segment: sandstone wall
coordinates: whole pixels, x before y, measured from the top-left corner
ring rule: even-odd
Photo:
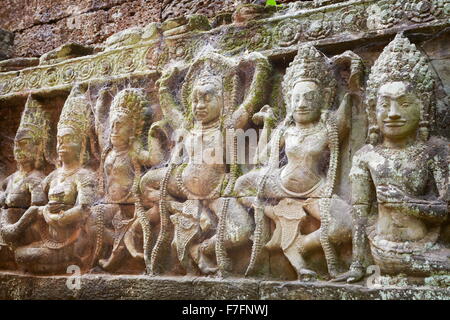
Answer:
[[[92,45],[101,43],[108,37],[117,32],[133,26],[144,26],[151,22],[158,22],[164,19],[195,13],[199,13],[211,16],[220,11],[232,9],[236,1],[232,0],[217,1],[213,0],[184,0],[180,1],[166,0],[81,0],[77,1],[69,0],[3,0],[0,9],[0,28],[16,33],[12,57],[24,57],[39,56],[67,42],[76,42],[87,45]],[[277,3],[293,2],[291,0],[282,0]]]

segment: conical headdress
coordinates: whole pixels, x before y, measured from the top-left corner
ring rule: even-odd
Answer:
[[[237,62],[234,60],[223,56],[214,52],[208,52],[208,53],[196,60],[189,69],[182,88],[182,99],[185,110],[189,116],[192,111],[192,101],[191,97],[192,91],[195,86],[209,83],[215,85],[223,96],[224,98],[224,110],[222,110],[222,114],[228,114],[232,113],[238,104],[236,95],[238,83],[237,76]]]
[[[33,144],[38,146],[38,154],[32,154],[36,161],[36,167],[40,167],[43,163],[46,151],[49,136],[50,124],[50,119],[49,114],[43,107],[41,103],[30,95],[27,99],[24,110],[22,114],[20,123],[15,138],[17,140],[25,136],[31,137]]]
[[[80,86],[76,86],[72,90],[63,107],[57,127],[58,131],[68,128],[72,129],[76,135],[80,137],[81,145],[80,161],[83,166],[89,159],[89,155],[87,147],[90,145],[92,154],[95,156],[93,135],[94,119],[91,106]]]
[[[76,134],[82,136],[80,137],[85,137],[89,136],[93,127],[93,116],[90,104],[85,95],[79,87],[74,87],[72,90],[63,107],[57,127],[58,131],[65,128],[70,128],[74,130]]]
[[[30,95],[26,102],[25,108],[22,114],[20,124],[16,134],[16,139],[20,136],[26,132],[33,140],[35,144],[40,144],[42,141],[47,140],[49,127],[49,114],[43,108],[42,104]]]

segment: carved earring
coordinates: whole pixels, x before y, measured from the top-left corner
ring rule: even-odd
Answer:
[[[379,127],[376,125],[369,127],[369,143],[373,145],[374,145],[378,144],[379,140],[379,135],[380,137],[379,131]]]
[[[321,115],[320,117],[322,122],[325,123],[326,123],[327,120],[329,115],[329,111],[325,109],[322,109],[321,111]]]
[[[429,121],[423,120],[424,121],[420,121],[419,126],[419,139],[425,142],[428,140],[429,136]]]

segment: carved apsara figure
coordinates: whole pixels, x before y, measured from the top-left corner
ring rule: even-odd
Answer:
[[[40,103],[30,95],[27,100],[14,141],[14,155],[17,165],[17,171],[5,179],[2,183],[0,194],[0,203],[2,208],[0,215],[0,246],[9,247],[13,252],[16,247],[28,244],[38,239],[33,225],[38,215],[38,206],[42,206],[47,202],[47,198],[42,187],[42,182],[45,177],[44,168],[46,151],[49,132],[49,116]]]
[[[266,245],[266,249],[281,248],[300,278],[315,276],[316,272],[307,268],[304,256],[315,249],[322,247],[325,253],[329,274],[337,275],[337,255],[333,243],[341,243],[351,240],[350,206],[336,195],[334,189],[338,167],[340,143],[347,134],[349,126],[349,113],[351,109],[351,100],[349,95],[345,96],[338,110],[334,112],[328,111],[334,102],[337,85],[330,61],[312,45],[304,45],[299,50],[297,55],[286,71],[282,85],[287,111],[284,121],[272,132],[275,121],[273,113],[269,106],[264,107],[253,119],[258,122],[265,122],[260,140],[258,157],[264,168],[252,170],[238,179],[235,188],[241,202],[249,208],[254,207],[256,224],[252,256],[247,274],[257,271],[267,262],[259,262],[258,258],[268,237],[268,227],[265,216],[275,221],[275,229],[271,239]],[[346,55],[352,63],[352,76],[356,77],[360,69],[360,59],[353,53],[347,51]],[[280,154],[283,150],[287,158],[287,163],[280,168]]]
[[[216,53],[210,52],[196,60],[190,67],[184,79],[181,94],[184,110],[176,103],[177,96],[171,89],[170,85],[174,80],[176,72],[167,72],[160,81],[160,99],[165,119],[170,119],[173,128],[183,128],[185,135],[181,134],[182,139],[177,139],[169,166],[148,172],[143,178],[141,184],[142,193],[156,202],[160,200],[161,222],[161,231],[152,253],[152,271],[156,272],[162,249],[167,246],[169,238],[169,218],[174,226],[173,246],[176,251],[178,259],[187,272],[209,274],[218,271],[222,275],[232,270],[233,266],[227,254],[227,250],[238,247],[248,242],[253,229],[253,222],[245,209],[237,203],[236,198],[226,197],[231,194],[238,170],[234,130],[246,128],[252,116],[261,106],[270,69],[267,59],[259,54],[253,53],[240,60],[230,59]],[[231,139],[226,140],[226,131],[231,132]],[[186,157],[181,156],[184,149]]]
[[[370,144],[366,145],[355,154],[351,171],[353,213],[355,223],[353,237],[353,262],[349,271],[337,280],[359,281],[363,276],[371,255],[384,274],[404,274],[414,276],[427,276],[441,272],[448,273],[450,269],[450,253],[449,244],[439,240],[441,227],[448,218],[448,206],[446,196],[448,189],[448,144],[435,137],[429,137],[430,126],[433,122],[434,77],[427,58],[403,35],[399,34],[383,51],[373,66],[369,77],[367,91],[368,116],[370,124],[369,133]]]
[[[148,105],[144,92],[138,89],[128,88],[117,93],[112,102],[110,110],[110,137],[102,154],[101,169],[101,189],[105,189],[103,203],[94,208],[95,215],[102,220],[106,229],[104,240],[107,244],[108,240],[107,232],[112,234],[113,242],[109,258],[99,260],[99,265],[105,270],[114,271],[121,266],[124,258],[131,257],[144,259],[149,265],[151,238],[151,227],[150,222],[155,225],[159,220],[159,213],[156,207],[149,211],[150,217],[143,207],[137,192],[143,166],[153,167],[164,160],[164,153],[159,142],[155,143],[153,132],[149,132],[148,139],[148,150],[145,149],[141,136],[144,128],[145,112]],[[136,248],[140,233],[138,228],[142,228],[143,238],[143,254],[140,248]],[[106,98],[102,95],[109,94],[106,89],[100,92],[99,104]]]
[[[71,92],[64,105],[57,127],[57,151],[59,163],[57,168],[45,178],[42,185],[49,202],[44,206],[39,207],[39,220],[37,221],[40,240],[16,249],[15,256],[19,268],[24,271],[34,273],[53,274],[66,273],[68,267],[75,264],[83,271],[90,267],[92,258],[95,236],[87,228],[87,221],[90,215],[90,208],[96,200],[97,190],[96,178],[93,171],[85,167],[85,163],[89,160],[89,150],[93,148],[91,143],[93,135],[93,118],[90,105],[80,87],[75,87]]]

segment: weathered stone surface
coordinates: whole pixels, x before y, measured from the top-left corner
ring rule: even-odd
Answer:
[[[55,6],[52,1],[30,1],[29,5],[25,7],[25,14],[22,10],[22,5],[18,9],[18,1],[11,1],[10,6],[3,6],[4,13],[0,13],[6,18],[0,23],[0,27],[16,32],[16,39],[13,56],[39,56],[68,42],[76,42],[86,45],[98,44],[102,42],[112,34],[133,26],[143,26],[151,22],[160,20],[160,1],[156,0],[147,1],[143,0],[133,1],[116,0],[106,1],[89,1],[85,0],[75,4],[71,1],[61,1]],[[24,19],[17,17],[18,12]]]
[[[11,56],[12,48],[14,40],[14,34],[10,32],[0,29],[0,60],[6,59],[10,57]]]
[[[359,285],[350,285],[334,284],[323,282],[282,282],[241,279],[216,279],[185,277],[178,278],[162,277],[134,276],[86,275],[80,277],[81,290],[72,290],[67,287],[67,282],[74,284],[74,279],[66,276],[54,277],[35,277],[11,274],[0,274],[0,299],[89,299],[100,300],[123,299],[152,300],[247,300],[266,299],[275,300],[280,299],[311,300],[450,300],[450,290],[427,287],[421,288],[410,287],[400,288],[369,289]]]
[[[450,9],[443,0],[416,0],[410,3],[392,0],[319,0],[265,7],[263,1],[226,2],[237,9],[214,18],[216,2],[164,2],[156,9],[174,15],[171,19],[143,24],[130,18],[132,7],[142,14],[143,1],[93,2],[87,11],[72,13],[51,10],[36,17],[37,23],[18,31],[18,35],[41,28],[73,35],[77,42],[60,45],[42,55],[36,67],[37,58],[5,60],[0,77],[1,132],[0,183],[0,264],[1,296],[9,297],[115,298],[156,298],[321,299],[448,299],[450,253],[448,213],[449,159],[447,45]],[[126,10],[125,21],[110,24],[128,28],[109,37],[105,25],[122,14],[120,8]],[[80,270],[82,289],[73,291],[64,275]]]
[[[11,58],[13,59],[8,59],[0,62],[0,72],[16,71],[19,70],[29,67],[37,66],[39,63],[39,58]]]

